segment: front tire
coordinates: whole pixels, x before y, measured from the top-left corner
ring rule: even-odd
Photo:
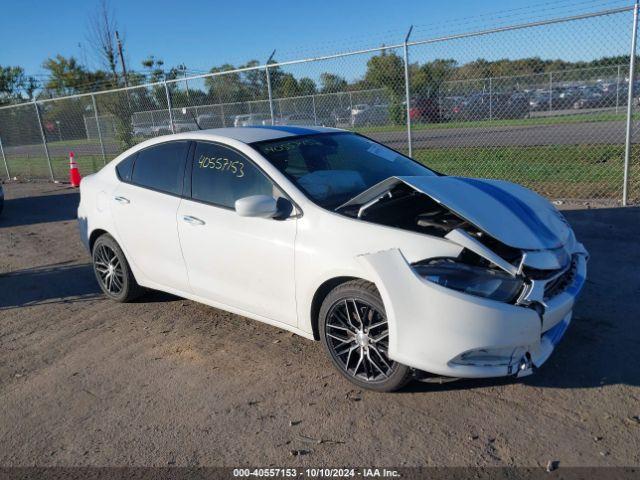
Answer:
[[[322,343],[334,366],[348,379],[357,386],[375,391],[390,392],[401,388],[410,380],[412,373],[410,368],[397,362],[390,360],[388,356],[389,332],[384,306],[375,285],[361,279],[344,283],[333,289],[324,300],[319,313],[319,330]]]
[[[94,273],[101,289],[107,297],[118,302],[124,303],[129,302],[140,296],[144,292],[143,288],[139,286],[135,279],[123,252],[115,240],[108,234],[104,234],[95,241],[92,250],[92,261]]]

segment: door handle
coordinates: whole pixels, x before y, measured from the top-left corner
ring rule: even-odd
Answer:
[[[129,204],[130,202],[130,200],[125,197],[119,196],[117,196],[113,199],[122,204]]]
[[[196,217],[186,215],[181,218],[185,221],[185,222],[195,226],[205,225],[205,221],[202,220]]]

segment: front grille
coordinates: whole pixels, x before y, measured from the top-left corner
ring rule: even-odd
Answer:
[[[577,270],[577,258],[573,256],[570,267],[562,274],[545,285],[544,292],[544,300],[547,300],[563,292],[574,280]]]

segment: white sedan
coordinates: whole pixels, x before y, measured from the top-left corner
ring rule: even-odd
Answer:
[[[574,302],[585,281],[587,253],[561,214],[548,201],[526,188],[504,181],[444,176],[395,151],[356,133],[320,127],[265,126],[196,131],[147,140],[122,154],[97,173],[82,180],[78,215],[82,239],[92,256],[96,278],[105,294],[116,301],[128,302],[148,288],[167,292],[264,322],[321,342],[338,371],[359,386],[382,391],[396,390],[412,378],[525,376],[547,359],[570,323]]]

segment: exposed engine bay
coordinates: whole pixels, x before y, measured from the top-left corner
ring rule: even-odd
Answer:
[[[389,190],[381,196],[368,204],[360,205],[350,205],[342,209],[341,213],[368,221],[398,228],[406,229],[435,236],[443,236],[452,230],[467,224],[467,222],[458,217],[445,207],[439,204],[426,195],[419,192],[405,184],[399,184]]]
[[[494,238],[441,203],[405,183],[397,183],[364,203],[353,203],[342,206],[337,210],[342,214],[370,222],[433,236],[446,238],[465,247],[457,258],[430,258],[412,265],[418,270],[438,282],[446,282],[447,287],[463,290],[461,286],[475,275],[482,273],[502,282],[502,291],[495,291],[491,294],[505,302],[530,304],[546,299],[550,288],[545,289],[535,298],[525,298],[531,292],[534,281],[544,285],[565,276],[558,276],[569,269],[568,264],[558,268],[540,269],[532,268],[526,264],[527,250],[512,247]],[[464,272],[464,276],[458,279],[450,271]]]
[[[399,183],[374,200],[363,205],[349,205],[340,209],[340,213],[367,221],[393,227],[399,228],[433,236],[444,237],[455,229],[462,229],[505,260],[516,265],[522,256],[522,251],[508,246],[486,234],[478,228],[454,213],[450,209],[404,183]],[[463,252],[465,260],[471,263],[484,265],[491,263],[466,248]]]

